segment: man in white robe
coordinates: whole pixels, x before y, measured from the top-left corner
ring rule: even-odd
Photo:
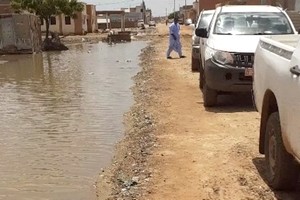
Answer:
[[[169,59],[173,58],[170,55],[173,50],[178,53],[178,54],[180,58],[184,58],[186,57],[182,55],[182,48],[180,40],[180,25],[178,23],[178,18],[175,17],[174,20],[174,22],[170,25],[169,30],[169,47],[167,51],[167,58]]]

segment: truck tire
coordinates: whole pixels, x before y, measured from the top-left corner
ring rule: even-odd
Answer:
[[[204,85],[204,71],[201,67],[199,70],[199,88],[202,89],[203,89]]]
[[[199,68],[199,60],[194,58],[192,58],[191,71],[194,72],[198,72]]]
[[[204,106],[207,107],[212,107],[216,105],[217,103],[217,91],[210,88],[209,88],[205,82],[205,77],[202,79],[204,79],[203,92],[203,96]]]
[[[265,157],[267,169],[266,171],[267,175],[267,179],[269,186],[276,190],[290,190],[294,189],[297,183],[299,172],[299,167],[292,155],[287,152],[284,146],[282,138],[280,120],[278,111],[270,115],[268,119],[266,127],[265,140],[265,146],[264,144],[265,152]]]

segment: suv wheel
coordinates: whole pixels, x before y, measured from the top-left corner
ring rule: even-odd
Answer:
[[[204,86],[204,71],[202,67],[203,66],[200,66],[199,71],[199,88],[202,90]]]
[[[192,58],[192,62],[191,67],[192,72],[198,72],[199,68],[199,64],[200,64],[198,59],[194,58]]]
[[[209,88],[205,82],[205,77],[202,79],[204,79],[203,92],[203,96],[204,106],[207,107],[212,107],[216,105],[217,103],[217,91],[210,88]]]
[[[286,150],[283,143],[281,129],[279,114],[280,113],[276,112],[270,115],[268,119],[266,127],[265,140],[265,146],[264,144],[265,152],[265,157],[267,169],[267,179],[269,184],[273,189],[280,190],[288,189],[289,190],[294,189],[297,183],[299,172],[299,167],[292,155],[289,154]]]

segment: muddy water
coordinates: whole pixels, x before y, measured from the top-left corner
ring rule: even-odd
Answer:
[[[110,46],[106,44],[84,44],[71,46],[69,51],[57,53],[46,53],[42,55],[0,56],[0,195],[0,199],[11,200],[70,200],[92,200],[96,197],[94,184],[102,167],[106,166],[110,163],[116,141],[122,137],[123,131],[122,117],[124,112],[128,111],[133,102],[132,94],[130,88],[133,83],[132,78],[138,71],[138,56],[141,50],[146,44],[142,42],[135,42]]]

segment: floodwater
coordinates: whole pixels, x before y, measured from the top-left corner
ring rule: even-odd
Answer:
[[[110,164],[115,144],[124,134],[123,115],[134,102],[130,88],[133,84],[132,78],[139,70],[138,66],[141,49],[146,46],[146,42],[133,42],[111,46],[103,43],[95,44],[81,44],[71,46],[69,51],[61,52],[52,52],[36,55],[0,56],[0,190],[0,200],[92,200],[96,199],[95,184],[102,168]]]

